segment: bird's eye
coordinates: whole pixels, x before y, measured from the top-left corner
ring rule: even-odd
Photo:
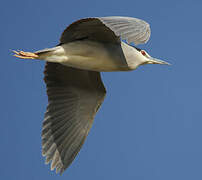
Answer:
[[[141,52],[144,57],[146,54],[146,52],[142,50]]]

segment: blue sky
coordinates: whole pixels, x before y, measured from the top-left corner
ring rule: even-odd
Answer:
[[[1,179],[9,180],[72,179],[80,180],[87,179],[94,179],[99,180],[108,179],[167,180],[191,180],[202,180],[202,75],[202,59],[201,54],[202,30],[201,15],[202,1],[196,0],[188,1],[176,0],[164,1],[160,0],[124,1],[118,0],[82,1],[62,0],[58,1],[24,0],[17,1],[3,0],[0,7],[0,47],[1,61],[0,80],[1,84],[0,97],[1,101],[0,106],[1,120],[0,133],[1,141],[0,150],[1,158],[0,169]],[[150,55],[170,62],[173,66],[147,65],[143,66],[134,71],[126,72],[103,73],[102,77],[108,92],[104,102],[95,119],[93,126],[81,151],[73,163],[62,176],[57,175],[49,170],[49,166],[44,164],[44,159],[41,155],[41,132],[42,122],[47,101],[43,79],[44,61],[20,60],[11,56],[10,49],[20,49],[32,51],[56,45],[63,30],[68,24],[82,17],[101,16],[110,16],[112,15],[137,17],[145,20],[151,24],[152,33],[150,41],[145,45],[137,46],[146,50]]]

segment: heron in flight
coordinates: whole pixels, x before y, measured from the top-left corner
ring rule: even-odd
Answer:
[[[70,165],[80,150],[88,134],[93,122],[96,113],[103,102],[106,92],[105,88],[101,79],[100,72],[121,71],[128,71],[136,69],[138,66],[148,64],[168,64],[170,63],[151,57],[146,51],[130,45],[131,41],[136,45],[146,43],[150,37],[150,27],[148,23],[137,18],[112,16],[113,17],[105,17],[85,18],[74,22],[65,29],[61,36],[59,45],[55,47],[41,50],[34,52],[14,51],[16,57],[26,59],[38,59],[47,61],[44,72],[48,98],[48,104],[43,123],[42,134],[42,153],[46,158],[46,163],[51,163],[51,170],[56,169],[56,173],[60,172],[62,174],[66,168]],[[125,39],[127,43],[121,41]]]

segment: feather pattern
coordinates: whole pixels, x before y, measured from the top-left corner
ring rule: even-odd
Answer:
[[[87,18],[76,21],[67,27],[63,33],[60,39],[61,44],[62,44],[86,38],[90,40],[93,40],[108,43],[106,42],[113,43],[120,43],[120,37],[125,40],[129,43],[134,42],[136,45],[145,43],[149,40],[151,32],[150,27],[150,25],[146,22],[137,18],[126,17],[112,16],[110,17],[103,17]]]
[[[112,16],[110,17],[100,17],[99,19],[108,27],[118,36],[119,36],[124,39],[127,40],[128,43],[134,42],[136,45],[139,44],[145,43],[149,40],[151,32],[150,27],[150,25],[146,22],[137,18],[127,17],[122,17]]]
[[[49,103],[47,107],[43,124],[42,135],[42,153],[46,158],[46,163],[51,163],[51,170],[56,169],[56,173],[58,172],[62,173],[72,162],[82,146],[91,127],[93,122],[94,117],[104,98],[106,92],[103,84],[101,80],[100,73],[91,71],[79,70],[61,65],[56,63],[47,63],[45,69],[45,80],[46,84]]]

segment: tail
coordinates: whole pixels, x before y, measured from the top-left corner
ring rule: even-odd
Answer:
[[[47,48],[40,50],[39,50],[35,52],[33,52],[39,56],[41,56],[54,51],[58,48],[57,46],[52,48]]]

